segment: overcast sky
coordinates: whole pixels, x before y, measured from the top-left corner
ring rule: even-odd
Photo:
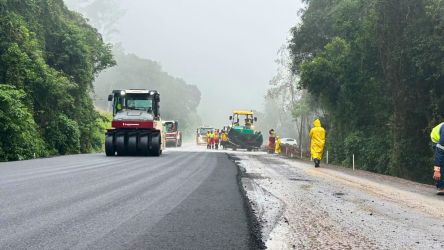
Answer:
[[[277,51],[289,38],[289,29],[299,22],[298,12],[302,5],[301,0],[131,0],[124,3],[123,7],[128,10],[120,22],[118,39],[127,51],[159,62],[167,72],[174,76],[182,78],[191,84],[197,85],[202,93],[202,100],[199,112],[205,123],[219,126],[226,124],[228,117],[233,109],[263,109],[263,99],[270,80],[276,72],[275,60]]]

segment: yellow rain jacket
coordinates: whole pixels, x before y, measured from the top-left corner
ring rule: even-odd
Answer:
[[[438,142],[439,144],[440,138],[441,140],[440,135],[441,127],[444,126],[444,123],[442,123],[440,124],[433,128],[433,129],[430,136],[431,136],[431,138],[432,142],[437,144]]]
[[[228,137],[227,133],[223,132],[222,133],[221,137],[222,141],[228,141]]]
[[[321,123],[319,119],[316,119],[313,123],[314,127],[311,130],[309,136],[310,134],[311,145],[310,149],[312,158],[322,160],[323,154],[326,138],[326,133],[325,129],[321,127]]]
[[[281,141],[279,135],[276,139],[275,148],[275,154],[281,154]]]

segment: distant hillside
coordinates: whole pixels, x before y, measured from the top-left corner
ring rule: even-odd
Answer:
[[[201,100],[201,94],[198,88],[194,85],[190,85],[180,78],[176,78],[163,71],[160,65],[156,62],[141,58],[133,54],[128,54],[115,49],[114,54],[118,65],[101,73],[94,84],[96,101],[96,105],[100,108],[106,110],[108,109],[107,97],[113,89],[122,89],[137,88],[158,90],[161,95],[161,114],[164,120],[172,119],[179,120],[182,128],[187,130],[189,136],[200,123],[200,119],[197,114],[196,110]]]

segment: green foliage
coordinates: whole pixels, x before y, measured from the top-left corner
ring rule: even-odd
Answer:
[[[95,143],[94,149],[97,151],[104,152],[105,140],[105,139],[104,135],[107,129],[111,128],[112,114],[113,113],[107,112],[100,112],[99,115],[96,120],[96,124],[95,126],[96,130],[94,131],[93,140]]]
[[[75,154],[80,152],[80,131],[77,122],[70,119],[64,115],[60,114],[55,119],[50,121],[46,130],[45,138],[48,142],[51,148],[57,149],[59,154],[63,155],[68,154]]]
[[[114,64],[110,50],[110,46],[103,43],[101,36],[80,15],[70,11],[66,8],[61,0],[39,0],[5,1],[0,2],[0,82],[13,86],[27,94],[23,104],[27,107],[39,129],[34,136],[45,140],[49,152],[63,154],[68,153],[87,152],[101,148],[93,139],[97,115],[90,96],[92,89],[92,83],[97,73]]]
[[[320,103],[330,124],[328,143],[334,162],[350,165],[351,154],[355,154],[360,167],[373,171],[423,181],[429,180],[431,152],[428,135],[431,127],[443,119],[444,109],[444,76],[442,59],[444,55],[443,39],[444,35],[441,31],[444,23],[444,9],[440,0],[408,0],[404,1],[392,0],[385,1],[369,0],[310,0],[302,16],[302,24],[292,30],[293,36],[289,46],[293,62],[292,71],[301,76],[301,87],[308,90]]]
[[[40,138],[38,128],[29,109],[23,104],[26,100],[26,94],[22,91],[8,85],[0,85],[0,138],[0,161],[19,160],[31,158],[35,156],[37,157],[46,156],[46,146],[43,140]]]

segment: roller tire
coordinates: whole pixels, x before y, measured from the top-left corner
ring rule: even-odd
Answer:
[[[150,155],[153,156],[157,157],[161,155],[162,154],[161,145],[161,139],[160,134],[156,134],[152,136],[151,140]]]
[[[106,156],[115,156],[114,141],[114,136],[112,135],[106,135],[105,142],[105,150]]]
[[[149,136],[147,135],[143,136],[141,136],[139,140],[138,149],[139,154],[144,156],[148,156],[150,154],[149,147]]]
[[[115,139],[115,143],[117,155],[121,156],[125,156],[126,154],[125,136],[126,135],[117,135]]]
[[[137,155],[137,135],[131,135],[128,137],[127,150],[128,154],[131,155]]]

